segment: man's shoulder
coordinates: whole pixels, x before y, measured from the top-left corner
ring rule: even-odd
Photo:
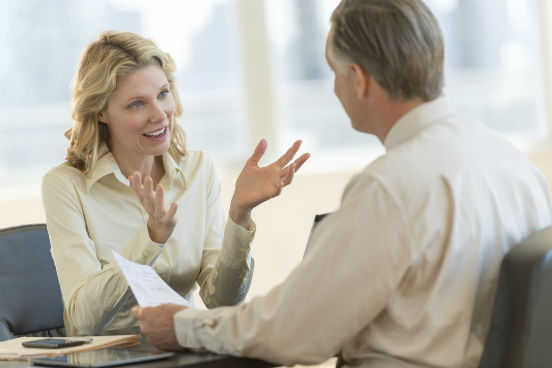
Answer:
[[[444,172],[459,169],[466,166],[484,164],[493,165],[493,163],[515,159],[528,162],[523,154],[509,142],[494,131],[483,124],[457,114],[446,119],[428,125],[407,141],[391,149],[375,161],[366,169],[380,175],[398,177],[404,177],[408,180],[415,178],[421,179],[439,176]]]
[[[397,198],[398,202],[421,200],[425,197],[434,197],[440,193],[446,195],[444,178],[457,175],[467,171],[478,171],[483,173],[487,170],[495,170],[500,167],[509,165],[513,162],[520,167],[528,168],[532,165],[527,158],[512,145],[496,133],[476,122],[461,117],[430,124],[415,136],[401,144],[394,147],[375,160],[357,175],[354,180],[356,186],[363,186],[367,181],[376,182],[390,194]]]

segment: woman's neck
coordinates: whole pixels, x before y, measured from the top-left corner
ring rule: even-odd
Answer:
[[[130,176],[135,172],[139,172],[141,174],[142,180],[147,176],[151,177],[153,181],[153,186],[154,190],[165,173],[162,156],[145,156],[140,159],[130,159],[118,156],[114,151],[113,155],[123,175],[128,178]]]

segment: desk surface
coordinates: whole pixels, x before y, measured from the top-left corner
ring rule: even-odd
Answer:
[[[174,356],[168,359],[125,365],[120,367],[137,368],[229,368],[260,368],[279,367],[280,365],[255,359],[241,358],[236,357],[219,355],[210,353],[202,353],[186,351],[176,352]],[[32,365],[29,361],[0,361],[0,368],[37,368],[41,366]],[[149,344],[143,335],[140,340],[140,344],[134,347],[127,348],[130,350],[153,351],[157,351],[157,349]]]
[[[177,352],[174,357],[167,359],[149,362],[140,363],[122,366],[132,368],[177,368],[260,368],[277,367],[278,365],[254,359],[241,358],[211,354],[183,352]],[[0,361],[0,368],[35,368],[40,367],[33,365],[27,361]]]

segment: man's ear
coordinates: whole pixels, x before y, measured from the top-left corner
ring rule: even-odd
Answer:
[[[354,84],[357,96],[360,99],[364,97],[369,93],[369,89],[370,85],[371,75],[366,71],[359,65],[355,63],[351,63],[349,67],[349,72],[352,76],[352,81]]]

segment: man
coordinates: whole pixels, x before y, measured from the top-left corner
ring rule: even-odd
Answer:
[[[338,353],[342,366],[388,367],[477,367],[488,331],[501,260],[507,251],[529,234],[551,224],[552,215],[548,187],[540,173],[521,153],[490,130],[463,117],[442,97],[444,48],[440,29],[434,17],[421,0],[343,0],[334,12],[326,50],[327,61],[335,74],[335,91],[356,130],[377,136],[386,148],[386,153],[353,178],[345,189],[340,208],[322,220],[312,235],[306,256],[285,281],[267,294],[240,305],[204,311],[169,305],[134,310],[135,317],[140,319],[142,331],[154,345],[167,349],[184,347],[205,348],[214,352],[259,358],[285,364],[321,362]]]

